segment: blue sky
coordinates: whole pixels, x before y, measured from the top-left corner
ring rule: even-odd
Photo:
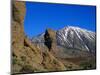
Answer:
[[[81,5],[83,6],[78,5],[62,4],[54,4],[46,3],[30,2],[26,2],[26,13],[24,21],[24,28],[26,35],[31,38],[32,37],[42,33],[48,28],[51,28],[55,30],[58,30],[68,25],[71,26],[69,25],[74,26],[76,26],[90,30],[94,32],[97,30],[95,29],[96,23],[96,7],[94,6],[85,6]]]

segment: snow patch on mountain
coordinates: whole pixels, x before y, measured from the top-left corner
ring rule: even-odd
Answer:
[[[95,52],[96,46],[96,42],[95,38],[96,40],[96,36],[95,32],[90,31],[82,28],[71,26],[67,26],[61,29],[56,31],[56,42],[58,46],[62,46],[63,47],[77,49],[85,51],[94,52]],[[32,38],[32,42],[39,43],[43,44],[44,42],[44,35],[45,33],[42,34]]]
[[[95,35],[96,37],[95,32],[89,31],[85,29],[79,28],[80,27],[66,26],[68,27],[64,27],[64,28],[57,31],[57,36],[56,34],[57,42],[58,44],[66,47],[74,48],[84,50],[89,51],[91,51],[89,50],[94,51],[95,47]]]

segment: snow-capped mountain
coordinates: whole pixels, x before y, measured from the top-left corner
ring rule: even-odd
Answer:
[[[57,42],[59,45],[71,48],[79,49],[82,50],[95,52],[95,37],[96,39],[95,35],[97,35],[93,32],[89,31],[85,29],[82,29],[78,27],[68,26],[69,27],[65,27],[62,29],[57,31],[56,35],[57,41]]]
[[[95,42],[96,36],[95,32],[94,32],[84,29],[78,27],[68,26],[66,27],[65,27],[62,29],[56,31],[56,42],[58,46],[63,46],[61,47],[69,48],[78,49],[84,51],[95,52],[96,46],[95,44],[96,40]],[[44,34],[46,33],[44,33],[40,35],[32,38],[32,42],[37,42],[38,43],[42,42],[43,44],[44,40]]]

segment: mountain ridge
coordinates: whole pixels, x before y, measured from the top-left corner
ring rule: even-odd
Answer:
[[[94,50],[91,50],[91,52],[95,52],[94,48],[95,50],[95,36],[96,36],[95,32],[90,31],[86,29],[84,29],[77,27],[69,26],[67,26],[59,30],[55,31],[56,33],[57,44],[61,46],[64,46],[69,48],[73,48],[85,50],[90,51],[91,48],[92,49]],[[37,39],[34,39],[34,36],[31,40],[33,41],[31,42],[37,42],[38,43],[42,42],[43,44],[44,40],[44,36],[43,38],[44,33],[39,36],[35,38]],[[74,48],[73,45],[75,41],[75,40],[72,39],[76,39],[78,43],[75,43],[79,45],[78,46],[77,48],[76,44]],[[91,43],[94,44],[92,48],[91,47],[90,45]],[[88,42],[85,41],[86,39],[87,41]]]

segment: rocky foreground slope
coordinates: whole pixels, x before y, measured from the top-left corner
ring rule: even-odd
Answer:
[[[39,72],[51,71],[55,71],[66,70],[66,69],[63,63],[62,63],[52,55],[49,51],[47,47],[46,47],[44,51],[43,51],[36,45],[32,43],[31,42],[26,36],[25,38],[23,23],[26,9],[25,8],[25,3],[23,2],[14,1],[13,3],[12,1],[12,8],[13,6],[12,10],[13,8],[12,12],[13,10],[12,17],[13,15],[12,20],[12,26],[11,24],[12,30],[12,44],[11,42],[12,48],[12,73],[24,73]]]

